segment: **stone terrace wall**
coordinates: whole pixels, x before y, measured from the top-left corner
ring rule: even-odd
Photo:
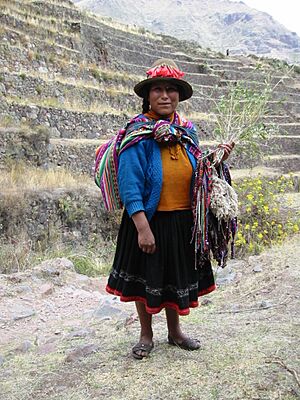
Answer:
[[[0,236],[13,238],[22,235],[30,240],[33,244],[48,245],[59,242],[65,242],[75,244],[79,242],[96,242],[101,238],[105,240],[116,237],[118,221],[118,215],[106,212],[103,208],[100,196],[100,192],[96,189],[64,190],[59,189],[48,191],[28,192],[23,195],[11,196],[9,198],[0,193]]]

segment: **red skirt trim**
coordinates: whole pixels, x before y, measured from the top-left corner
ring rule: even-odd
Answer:
[[[112,288],[107,284],[106,289],[107,292],[113,295],[119,296],[121,301],[123,302],[138,301],[144,303],[146,310],[149,314],[156,314],[160,312],[164,308],[169,308],[173,309],[180,315],[188,315],[190,312],[190,308],[194,308],[199,305],[199,301],[193,301],[189,303],[189,308],[184,309],[180,309],[176,303],[170,302],[166,302],[162,303],[159,307],[149,307],[145,298],[137,296],[133,296],[127,297],[122,295],[122,293]],[[205,295],[217,289],[215,284],[207,288],[198,292],[198,296]]]

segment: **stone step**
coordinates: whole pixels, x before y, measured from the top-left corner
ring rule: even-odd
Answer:
[[[195,96],[209,98],[217,99],[228,94],[230,88],[227,85],[225,86],[206,85],[193,83],[190,81],[192,84],[194,95]],[[273,101],[278,101],[284,104],[285,101],[290,102],[300,102],[300,95],[299,91],[295,91],[294,89],[289,87],[283,88],[281,86],[280,90],[276,88],[272,93],[271,97]],[[258,89],[262,88],[261,84]]]
[[[0,45],[0,61],[4,61],[2,65],[11,65],[14,70],[25,73],[32,70],[38,71],[42,69],[41,75],[51,76],[60,74],[68,79],[75,81],[79,79],[84,79],[91,82],[92,85],[98,84],[94,76],[107,85],[113,85],[117,84],[121,81],[123,85],[127,85],[128,89],[132,90],[134,84],[143,78],[146,67],[133,64],[129,65],[129,69],[133,72],[133,75],[129,75],[123,71],[118,72],[108,70],[101,68],[96,68],[87,64],[74,62],[80,53],[75,50],[66,50],[63,46],[50,45],[46,43],[42,44],[43,52],[39,52],[39,60],[32,59],[32,51],[27,49],[22,50],[17,46],[12,47],[7,44]],[[223,84],[216,75],[196,74],[189,74],[189,78],[195,90],[195,95],[203,93],[206,94],[211,92],[213,97],[226,93],[228,89],[227,82],[225,86],[217,87],[215,86]],[[281,100],[287,99],[289,101],[298,101],[300,96],[298,92],[292,88],[283,88],[274,93],[274,99],[277,98]],[[61,59],[64,55],[66,51],[68,52],[69,62]],[[53,56],[53,50],[58,56]],[[104,77],[109,73],[109,79]],[[138,71],[142,75],[135,75]],[[115,78],[112,72],[116,73]]]
[[[39,53],[39,58],[43,57],[51,63],[50,61],[55,59],[55,56],[69,60],[69,62],[77,62],[82,59],[82,55],[80,51],[63,46],[55,42],[50,41],[37,38],[37,37],[29,39],[28,35],[20,30],[14,28],[10,28],[5,26],[0,33],[0,38],[2,43],[10,44],[11,46],[21,48],[27,53],[30,50],[37,55]],[[30,64],[28,69],[32,69],[32,65]]]
[[[9,0],[10,5],[12,4],[17,7],[21,7],[22,11],[26,11],[31,14],[35,15],[37,17],[47,17],[50,19],[61,20],[76,21],[81,19],[83,14],[81,10],[73,5],[67,5],[67,3],[63,4],[63,2],[36,1],[29,1],[29,2],[17,0]]]
[[[66,80],[67,91],[72,87],[76,87],[76,82],[82,86],[89,86],[88,92],[92,91],[91,86],[95,88],[96,93],[100,83],[91,75],[95,73],[94,69],[89,70],[87,65],[83,68],[74,63],[68,64],[68,74],[73,76],[65,76],[59,72],[49,69],[50,63],[43,67],[40,62],[35,60],[29,61],[28,56],[18,48],[14,48],[14,54],[10,51],[9,46],[5,45],[2,49],[8,49],[13,58],[8,62],[17,70],[19,66],[19,74],[18,83],[21,79],[25,80],[22,84],[24,89],[24,82],[30,81],[33,86],[35,79],[37,83],[37,88],[46,86],[43,82],[56,81],[57,85],[63,88],[63,83],[58,82]],[[124,104],[138,104],[140,100],[134,97],[130,97],[130,92],[133,93],[133,87],[136,82],[143,78],[129,75],[116,74],[112,71],[105,69],[96,69],[98,74],[101,86],[106,86],[117,87],[121,85],[121,90],[129,91],[129,96],[124,96]],[[209,97],[216,98],[226,93],[226,88],[216,88],[212,86],[203,86],[193,85],[195,95],[189,101],[196,105],[198,109],[204,107],[204,111],[212,108],[213,104]],[[299,103],[296,103],[297,97],[291,94],[284,94],[289,101],[282,102],[282,108],[295,114],[299,114]],[[6,75],[11,82],[10,86],[13,94],[14,86],[13,78],[16,76],[5,72],[3,76],[3,80]],[[271,109],[275,111],[281,108],[281,104],[274,102],[269,104],[271,105]],[[24,64],[35,68],[36,71],[28,70],[23,68]],[[283,95],[279,92],[273,94],[274,100],[277,94],[280,100]],[[0,61],[5,59],[7,64],[7,56],[1,57],[1,45],[0,48]],[[119,103],[117,97],[113,95],[113,104]],[[84,96],[81,98],[88,102],[88,98]],[[189,106],[182,107],[189,110]],[[128,83],[128,87],[123,85]],[[67,68],[64,64],[63,69]],[[11,79],[8,75],[12,75]],[[84,83],[81,79],[85,79]]]
[[[17,46],[12,46],[7,43],[0,43],[0,64],[2,67],[2,72],[8,72],[12,70],[15,72],[32,74],[40,74],[40,76],[52,79],[58,78],[62,80],[65,79],[73,82],[82,81],[89,82],[93,86],[98,84],[99,82],[108,86],[113,86],[121,84],[126,85],[132,90],[134,84],[143,78],[136,75],[132,75],[122,72],[114,71],[107,68],[96,67],[96,66],[83,60],[79,63],[64,59],[61,55],[65,50],[65,48],[56,46],[55,56],[44,51],[38,53],[38,58],[35,53],[29,49],[22,49]]]
[[[8,103],[4,98],[0,105],[0,114],[8,116],[15,120],[30,123],[34,125],[40,124],[48,126],[54,131],[56,136],[68,138],[77,137],[82,137],[93,138],[115,133],[133,115],[140,112],[140,108],[133,110],[125,109],[117,110],[102,105],[101,110],[99,108],[93,112],[89,112],[67,109],[62,103],[62,107],[52,107],[49,105],[25,104],[18,98],[11,98]],[[263,120],[268,123],[287,123],[295,121],[295,117],[290,116],[268,115]],[[213,115],[202,113],[193,113],[192,119],[196,124],[201,122],[205,119],[212,119]],[[184,107],[178,111],[185,114]]]
[[[160,55],[168,58],[172,57],[178,60],[197,63],[198,65],[204,64],[210,66],[222,66],[224,69],[244,66],[240,59],[225,57],[217,58],[216,53],[207,51],[190,43],[172,37],[151,33],[141,34],[138,32],[132,32],[128,26],[119,24],[115,21],[109,23],[104,19],[100,17],[96,18],[87,13],[82,26],[88,29],[97,29],[107,38],[116,51],[121,50],[134,50],[139,49],[140,53],[147,53],[150,49],[152,53],[152,61],[149,65]]]
[[[48,22],[44,15],[49,15],[54,24],[61,23],[62,28],[67,27],[66,22],[71,18],[80,20],[84,17],[77,10],[64,7],[60,7],[56,4],[47,3],[45,4],[36,1],[29,4],[27,4],[28,11],[33,14],[33,18],[41,19],[41,22]],[[129,42],[132,42],[133,48],[138,48],[145,44],[144,43],[145,35],[136,35],[131,34],[129,39],[127,35],[121,39],[125,45],[125,50],[128,48]],[[154,53],[159,55],[159,51],[161,51],[161,56],[163,57],[170,56],[170,45],[168,50],[161,40],[160,50],[157,52],[157,42],[159,42],[160,37],[158,34],[156,39],[152,39],[152,42],[148,40],[148,46],[144,48],[154,47]],[[87,21],[89,18],[98,24],[94,27],[107,33],[108,27],[107,23],[105,24],[99,17],[99,20],[88,16]],[[117,28],[109,27],[113,34],[108,36],[113,46],[116,39],[118,44],[120,40],[116,35],[121,31]],[[191,57],[184,54],[180,54],[177,48],[174,48],[173,54],[171,50],[171,55],[184,60],[192,60]],[[227,60],[222,64],[232,66],[233,64],[240,65],[239,60]],[[200,63],[204,62],[214,64],[216,60],[202,59],[200,58],[194,61]],[[81,23],[81,28],[87,27],[92,28],[93,26],[85,23]],[[22,12],[19,11],[20,20],[22,20],[24,13],[22,8]],[[43,4],[43,16],[40,15],[41,11],[40,8],[42,4]],[[19,5],[19,1],[14,1],[15,5]],[[177,45],[181,45],[181,42],[177,40]],[[18,14],[18,10],[14,10],[16,15]],[[139,40],[136,40],[137,36]],[[26,10],[26,3],[25,5],[24,4]]]
[[[95,150],[106,140],[68,139],[51,139],[48,154],[48,167],[62,167],[75,172],[82,172],[93,176],[93,172],[95,156]]]
[[[291,123],[296,122],[299,120],[299,116],[283,115],[268,115],[263,118],[263,121],[268,124],[274,124]]]
[[[269,143],[265,148],[265,154],[276,155],[300,154],[300,135],[295,136],[289,135],[291,136],[281,135],[272,135],[271,140],[270,138]]]
[[[278,128],[279,133],[283,135],[300,135],[300,123],[280,123],[282,124],[278,124],[277,128]],[[266,123],[265,125],[268,127],[270,127],[273,125],[271,124]]]
[[[298,171],[300,171],[300,155],[298,154],[290,154],[288,155],[270,155],[265,157],[264,162],[264,163],[267,167],[281,169],[279,170],[285,171],[289,171],[294,173]]]
[[[107,139],[59,139],[52,138],[50,141],[48,160],[50,166],[61,166],[73,170],[86,173],[91,174],[93,170],[94,158],[96,148],[106,141]],[[290,141],[283,140],[282,136],[274,136],[271,141],[272,145],[265,148],[265,154],[269,154],[273,156],[278,155],[283,155],[287,157],[294,152],[300,152],[300,136]],[[206,140],[200,140],[200,145],[204,150],[208,149],[217,148],[218,142]],[[243,160],[242,164],[236,160],[233,165],[241,165],[249,167],[254,166],[250,163],[247,164],[247,160]],[[287,172],[288,165],[285,165],[283,169]],[[257,161],[256,166],[260,165],[260,161]]]
[[[65,34],[45,28],[42,29],[38,26],[34,24],[27,21],[24,21],[19,18],[10,15],[0,11],[0,24],[8,28],[13,27],[22,32],[28,35],[33,37],[37,37],[44,40],[51,39],[57,43],[67,48],[76,49],[77,43],[77,35],[73,34]]]
[[[47,248],[54,244],[63,243],[70,245],[80,242],[93,242],[102,238],[105,240],[116,237],[119,222],[116,213],[109,213],[104,209],[100,191],[90,178],[90,185],[76,189],[74,188],[60,188],[48,190],[38,189],[24,192],[19,190],[14,193],[1,191],[0,198],[0,209],[5,206],[1,205],[8,201],[12,204],[16,204],[16,207],[5,208],[5,219],[1,218],[1,234],[6,237],[17,238],[22,235],[23,240],[29,240],[33,251],[36,245],[40,248]]]
[[[170,39],[174,39],[174,43],[166,49],[166,41],[162,34],[162,43],[164,43],[163,47],[156,47],[158,41],[159,43],[160,35],[156,36],[153,40],[147,38],[147,43],[145,47],[145,37],[141,35],[140,36],[136,35],[130,37],[130,44],[136,44],[136,46],[127,47],[126,43],[128,40],[127,36],[122,31],[122,35],[119,30],[116,34],[111,37],[112,41],[116,48],[119,46],[123,49],[134,50],[138,48],[143,48],[148,52],[153,49],[152,60],[146,65],[150,66],[157,57],[155,50],[159,51],[166,54],[168,58],[172,58],[176,61],[179,62],[196,63],[200,69],[206,66],[213,69],[220,67],[227,69],[242,67],[245,65],[237,58],[218,57],[216,53],[212,52],[209,56],[206,49],[196,48],[190,43],[172,38]],[[186,46],[192,46],[189,48]]]
[[[100,84],[92,86],[92,84],[80,82],[66,82],[58,80],[46,78],[43,79],[43,73],[41,77],[28,75],[24,72],[20,74],[0,73],[0,79],[5,88],[5,95],[11,97],[15,97],[29,101],[34,104],[38,104],[42,102],[48,102],[53,105],[61,106],[66,108],[71,107],[86,110],[99,107],[99,110],[104,107],[109,107],[117,109],[136,109],[141,107],[141,100],[135,95],[126,91],[126,88],[121,87],[119,90],[117,86],[115,88],[105,87],[105,85],[100,86]]]
[[[47,80],[34,76],[29,76],[23,72],[22,74],[0,73],[1,80],[6,89],[6,96],[16,96],[20,99],[24,98],[27,102],[30,101],[35,104],[39,104],[42,101],[49,101],[52,105],[57,104],[64,104],[67,109],[67,104],[74,106],[72,108],[85,109],[109,107],[116,109],[131,109],[138,110],[141,105],[141,100],[131,92],[122,92],[122,90],[97,87],[80,86],[74,83],[66,83],[55,80],[47,79]],[[216,108],[217,99],[194,95],[191,99],[181,105],[185,112],[192,111],[210,112]],[[288,102],[282,103],[277,101],[272,101],[268,103],[269,113],[280,114],[285,115],[287,111],[291,114],[300,114],[300,103]]]
[[[191,83],[194,88],[194,85],[198,85],[206,87],[218,87],[215,89],[221,88],[227,90],[229,85],[233,86],[236,84],[236,80],[230,79],[223,79],[220,75],[211,73],[209,74],[204,74],[197,72],[188,72],[184,67],[183,63],[180,62],[179,65],[186,73],[184,79]],[[134,64],[131,58],[128,62],[120,61],[120,60],[115,64],[115,68],[119,71],[125,71],[131,74],[136,74],[140,76],[145,76],[145,72],[151,64],[147,65],[135,63]],[[279,99],[284,99],[284,96],[296,96],[299,100],[299,90],[296,88],[288,86],[289,81],[285,81],[285,83],[280,83],[274,90],[275,94],[277,91]],[[245,82],[251,87],[256,88],[259,90],[266,88],[262,78],[262,82],[254,81]],[[274,85],[282,78],[276,77],[272,79]],[[196,69],[195,64],[190,64],[190,67]]]
[[[5,117],[9,116],[12,121],[32,124],[33,126],[42,125],[50,128],[52,136],[67,138],[95,138],[110,135],[116,133],[134,113],[128,114],[116,111],[113,114],[113,110],[98,112],[83,112],[68,110],[64,108],[59,108],[42,106],[38,106],[34,104],[30,104],[26,105],[13,101],[9,103],[2,101],[0,104],[0,116]]]
[[[176,53],[164,52],[151,52],[152,48],[146,48],[144,52],[138,52],[139,56],[135,55],[137,47],[130,48],[126,47],[121,48],[117,45],[116,48],[112,47],[110,49],[112,57],[116,58],[115,52],[120,52],[124,58],[121,59],[124,63],[128,64],[132,63],[133,58],[135,60],[135,64],[150,66],[154,60],[161,57],[173,59],[176,63],[186,74],[187,80],[193,81],[194,74],[202,74],[208,76],[215,76],[222,80],[235,80],[247,80],[251,82],[260,83],[264,84],[266,79],[268,78],[269,83],[274,86],[279,84],[288,85],[293,82],[293,76],[288,76],[284,77],[277,72],[277,77],[274,73],[274,71],[266,71],[266,72],[254,70],[246,73],[244,69],[240,70],[232,67],[230,69],[222,70],[214,67],[214,64],[210,65],[203,59],[195,59],[186,57],[187,59],[179,58]],[[119,56],[118,63],[120,62],[120,57]]]
[[[141,55],[146,55],[148,62],[146,65],[151,65],[158,58],[172,58],[185,72],[193,72],[200,73],[204,71],[207,73],[214,73],[215,70],[219,75],[221,66],[222,66],[225,71],[231,71],[233,67],[239,68],[241,64],[239,60],[233,60],[229,61],[224,59],[211,59],[206,57],[202,57],[198,55],[192,56],[186,53],[178,51],[178,47],[174,47],[166,46],[158,40],[156,41],[145,40],[142,36],[138,38],[131,36],[130,38],[121,36],[114,32],[113,36],[111,36],[110,45],[110,51],[114,58],[116,58],[116,54],[122,53],[124,57],[123,61],[128,62],[137,61],[139,58],[145,62],[145,58],[141,58]],[[181,42],[178,42],[178,46],[180,46]],[[120,61],[120,57],[118,57],[118,61]],[[138,55],[136,53],[138,48]]]
[[[281,171],[279,169],[262,166],[258,166],[250,169],[248,168],[242,168],[238,169],[234,168],[231,168],[230,172],[233,180],[235,182],[242,180],[246,178],[256,178],[260,176],[271,178],[274,178],[281,175]]]

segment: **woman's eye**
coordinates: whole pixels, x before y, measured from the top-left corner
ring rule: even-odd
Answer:
[[[167,91],[170,92],[176,92],[177,90],[177,88],[173,87],[167,88]]]

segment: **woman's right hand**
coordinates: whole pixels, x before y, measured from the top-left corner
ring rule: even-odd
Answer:
[[[156,250],[155,239],[150,227],[149,223],[143,210],[132,215],[132,219],[136,227],[138,234],[138,244],[140,249],[144,252],[148,254],[153,254]]]
[[[154,236],[150,228],[149,226],[149,228],[138,232],[138,244],[141,250],[146,253],[148,254],[152,254],[154,253],[156,249],[155,240]]]

